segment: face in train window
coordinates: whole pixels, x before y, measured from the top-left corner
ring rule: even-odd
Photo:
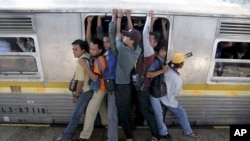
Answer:
[[[217,46],[215,57],[215,64],[213,76],[226,77],[250,77],[250,43],[246,42],[219,42]]]
[[[219,42],[217,48],[216,54],[216,58],[227,59],[250,59],[250,43],[240,42]]]
[[[34,39],[30,37],[0,37],[0,52],[36,52],[34,43]]]

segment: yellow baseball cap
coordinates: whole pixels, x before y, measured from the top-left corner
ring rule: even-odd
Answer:
[[[185,61],[185,54],[183,53],[175,53],[172,58],[172,63],[177,64],[181,63]]]

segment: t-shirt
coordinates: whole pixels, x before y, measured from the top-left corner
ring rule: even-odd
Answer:
[[[162,104],[172,107],[177,108],[178,106],[178,102],[176,98],[177,94],[178,96],[179,94],[182,89],[183,82],[181,76],[174,70],[170,67],[169,66],[169,70],[165,73],[164,74],[164,80],[167,86],[167,95],[160,98],[160,100],[162,103]]]
[[[118,54],[116,70],[116,84],[130,84],[130,78],[131,72],[141,52],[141,49],[139,45],[136,46],[135,49],[130,48],[124,45],[121,40],[117,40],[116,43]]]
[[[83,81],[83,85],[82,90],[85,92],[90,90],[89,84],[88,83],[89,77],[87,73],[83,67],[77,62],[76,70],[75,75],[75,80],[82,81]],[[89,58],[90,56],[90,54],[86,53],[85,53],[79,58],[84,58],[82,57]],[[88,63],[87,59],[86,62]]]

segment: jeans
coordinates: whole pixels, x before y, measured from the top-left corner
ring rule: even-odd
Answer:
[[[163,114],[163,110],[162,105],[159,98],[156,98],[150,95],[150,100],[152,107],[155,112],[155,117],[157,124],[159,132],[160,135],[163,136],[168,134],[168,130],[166,124],[164,122],[164,118],[163,120],[164,115]]]
[[[149,97],[149,90],[148,88],[144,88],[146,89],[142,92],[137,92],[136,95],[136,103],[139,108],[139,109],[143,116],[146,120],[148,125],[149,125],[152,135],[157,138],[159,139],[162,137],[159,134],[159,132],[156,119],[155,118],[154,112],[151,106],[150,100]]]
[[[191,128],[190,124],[188,120],[187,114],[185,110],[186,109],[182,109],[184,108],[179,104],[177,108],[172,107],[165,105],[172,114],[178,119],[179,123],[181,126],[184,134],[187,135],[191,134],[193,132]]]
[[[118,141],[118,118],[116,105],[115,100],[115,91],[111,92],[108,92],[108,131],[107,135],[108,137],[107,141]]]
[[[74,106],[73,113],[71,119],[69,123],[61,135],[61,138],[64,140],[70,140],[72,138],[75,131],[77,127],[80,120],[81,115],[85,112],[87,106],[93,94],[93,93],[91,90],[86,92],[81,92],[81,93],[76,102]]]
[[[122,127],[127,139],[132,139],[133,137],[133,130],[132,113],[132,104],[131,89],[131,85],[129,84],[116,84],[116,89],[115,93],[117,109],[118,113],[118,117],[120,121]]]

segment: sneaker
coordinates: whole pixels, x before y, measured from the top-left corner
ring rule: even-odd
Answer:
[[[157,137],[153,137],[152,136],[151,141],[160,141],[162,140],[155,138]]]
[[[60,136],[54,140],[57,141],[73,141],[71,139],[67,140],[63,140],[61,136]]]
[[[169,134],[165,134],[167,135],[160,136],[165,139],[170,139],[172,136]]]
[[[55,141],[62,141],[62,140],[61,136],[60,136],[56,138]]]
[[[90,141],[87,139],[83,139],[79,138],[78,141]]]

